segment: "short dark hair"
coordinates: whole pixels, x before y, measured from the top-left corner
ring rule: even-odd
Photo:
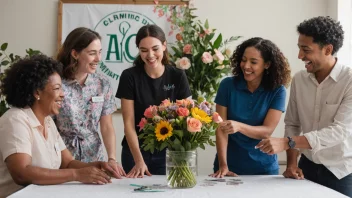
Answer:
[[[163,45],[166,40],[166,37],[164,32],[163,31],[159,26],[153,24],[151,25],[146,25],[140,28],[137,33],[136,38],[136,45],[138,49],[140,44],[141,40],[147,37],[153,37],[158,39]],[[167,47],[163,54],[162,63],[164,65],[168,65],[170,64],[168,52]],[[134,62],[133,61],[133,66],[145,65],[139,54],[138,55]]]
[[[291,80],[291,72],[289,64],[286,58],[278,47],[274,43],[269,40],[264,39],[259,37],[254,37],[256,38],[251,38],[243,42],[242,44],[238,45],[230,59],[231,62],[232,72],[234,76],[243,76],[242,70],[240,66],[245,49],[249,47],[253,47],[259,51],[265,63],[270,63],[269,68],[264,73],[261,83],[264,88],[268,90],[272,90],[282,85],[288,87]]]
[[[74,50],[79,53],[80,52],[84,49],[89,46],[90,43],[97,39],[101,40],[101,36],[96,32],[88,28],[83,27],[79,27],[71,31],[66,38],[59,51],[57,55],[57,60],[61,62],[62,63],[64,67],[63,72],[63,77],[66,79],[74,79],[74,76],[77,69],[77,66],[75,62],[76,60],[71,55],[72,50]]]
[[[319,44],[321,48],[326,45],[330,44],[334,47],[333,48],[332,54],[335,54],[342,47],[344,38],[344,32],[342,27],[339,22],[335,20],[328,16],[319,16],[304,21],[297,26],[297,29],[298,33],[303,35],[308,36],[313,38],[313,42]]]
[[[27,106],[31,107],[34,103],[35,99],[34,94],[36,90],[43,90],[47,83],[49,78],[52,74],[57,73],[61,75],[63,67],[61,63],[51,58],[44,55],[35,55],[28,58],[24,58],[17,61],[9,68],[5,72],[5,77],[2,82],[0,88],[2,93],[6,98],[7,103],[12,106],[20,108],[23,108]]]

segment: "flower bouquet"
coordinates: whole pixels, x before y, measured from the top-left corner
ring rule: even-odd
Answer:
[[[211,104],[201,98],[197,101],[189,99],[177,100],[173,103],[166,99],[158,106],[151,106],[145,110],[144,115],[139,124],[140,131],[144,131],[138,137],[143,140],[141,147],[146,151],[154,152],[155,150],[160,151],[167,148],[167,158],[166,160],[168,185],[173,188],[187,188],[196,186],[196,161],[195,156],[197,147],[205,149],[205,144],[216,146],[211,136],[214,136],[218,125],[222,120],[218,113],[212,111]]]

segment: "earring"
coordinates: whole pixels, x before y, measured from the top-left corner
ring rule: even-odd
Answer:
[[[37,98],[38,102],[40,99],[39,95]]]
[[[266,75],[270,74],[269,73],[269,70],[267,68],[266,70]]]

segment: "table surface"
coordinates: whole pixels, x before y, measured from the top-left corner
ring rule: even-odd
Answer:
[[[33,197],[37,198],[60,197],[85,197],[83,198],[114,197],[118,198],[123,197],[133,198],[138,197],[168,198],[177,197],[202,198],[220,196],[223,198],[227,197],[266,198],[282,197],[283,198],[341,198],[347,197],[333,190],[307,180],[301,180],[287,179],[280,175],[270,176],[251,176],[229,177],[225,178],[226,182],[212,181],[206,181],[215,179],[207,176],[197,176],[198,183],[194,188],[184,189],[171,189],[166,187],[166,176],[149,176],[139,179],[133,179],[127,178],[119,179],[113,179],[111,184],[101,185],[84,184],[76,182],[71,182],[58,185],[49,185],[45,186],[35,185],[30,185],[23,189],[11,195],[10,198]],[[157,185],[162,185],[158,188],[164,192],[134,192],[135,187],[130,184],[144,185],[148,186]],[[229,184],[234,179],[239,179],[243,184]]]

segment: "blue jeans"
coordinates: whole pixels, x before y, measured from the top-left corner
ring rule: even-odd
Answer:
[[[352,174],[350,174],[341,179],[339,179],[323,165],[321,164],[316,164],[308,159],[302,154],[298,165],[302,170],[305,178],[309,180],[337,191],[347,196],[352,197]]]
[[[161,152],[155,151],[154,151],[153,155],[151,152],[147,152],[141,149],[141,152],[146,165],[147,165],[149,172],[154,175],[166,175],[166,150],[160,151]],[[122,165],[126,173],[130,172],[130,170],[134,167],[135,163],[133,157],[133,156],[128,146],[123,146],[121,156]]]

